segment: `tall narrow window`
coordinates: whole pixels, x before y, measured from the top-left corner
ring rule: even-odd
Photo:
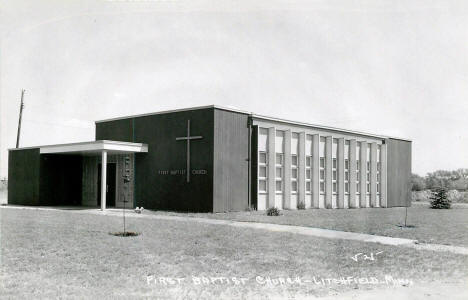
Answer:
[[[326,169],[325,150],[326,138],[324,137],[320,137],[319,154],[319,176],[320,194],[325,194],[325,173]]]
[[[350,145],[350,141],[348,140],[345,141],[344,150],[344,180],[345,194],[349,194],[349,165]]]
[[[371,167],[370,156],[371,148],[371,144],[367,144],[366,151],[366,194],[369,195],[370,193],[370,183]]]
[[[358,141],[358,143],[356,143],[356,194],[359,195],[360,195],[360,182],[361,168],[360,161],[361,149],[361,145]]]
[[[297,155],[292,155],[292,159],[291,166],[292,170],[291,171],[291,192],[293,193],[297,193],[298,185],[297,181],[298,179],[298,159]]]
[[[284,167],[284,131],[276,131],[275,150],[276,148],[275,165],[275,173],[276,193],[282,193],[283,189]]]
[[[292,133],[291,140],[291,192],[292,194],[296,194],[298,190],[298,158],[299,138],[299,134],[297,133]]]
[[[306,194],[310,194],[312,190],[311,177],[312,179],[312,155],[313,151],[312,146],[312,136],[310,135],[306,135],[306,170],[305,168],[306,174],[306,180],[305,178],[306,186]]]
[[[268,151],[267,153],[268,145],[268,129],[260,128],[259,131],[259,138],[258,145],[259,149],[258,156],[258,191],[261,193],[266,193],[268,190]]]
[[[334,138],[332,142],[332,193],[335,194],[337,193],[337,159],[338,143],[338,139]]]
[[[376,178],[377,176],[376,185],[376,190],[377,196],[380,196],[381,178],[381,145],[377,145],[377,167]]]

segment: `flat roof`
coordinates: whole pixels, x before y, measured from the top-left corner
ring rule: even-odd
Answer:
[[[112,118],[100,120],[95,121],[95,123],[99,123],[112,121],[128,119],[133,118],[149,116],[163,114],[173,113],[180,112],[197,110],[213,108],[223,110],[240,113],[244,114],[251,115],[251,113],[247,111],[243,111],[243,110],[215,105],[209,105],[205,106],[201,106],[186,108],[170,110],[156,112],[141,114],[126,116]]]
[[[234,108],[226,107],[215,105],[208,105],[206,106],[202,106],[170,110],[135,115],[119,117],[107,119],[99,120],[95,121],[95,123],[100,123],[112,121],[128,119],[149,116],[163,114],[196,110],[206,109],[210,108],[245,114],[257,119],[261,119],[271,121],[278,122],[295,125],[315,128],[318,129],[329,130],[353,134],[383,139],[395,139],[400,140],[407,141],[411,142],[411,139],[376,134],[340,128],[326,126],[302,122],[294,121],[283,119],[268,116],[253,114],[255,113]]]
[[[98,154],[105,150],[110,154],[120,154],[131,153],[148,152],[148,145],[141,143],[134,143],[118,141],[104,140],[97,140],[99,141],[94,141],[74,143],[60,144],[39,146],[33,147],[16,148],[8,149],[13,151],[18,150],[31,149],[35,149],[39,148],[41,154],[80,154],[87,155]]]

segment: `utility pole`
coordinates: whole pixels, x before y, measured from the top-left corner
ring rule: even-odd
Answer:
[[[21,94],[21,99],[20,110],[19,117],[18,130],[17,135],[16,148],[19,148],[20,134],[21,129],[22,115],[23,110],[24,106],[24,104],[23,102],[25,90],[23,88]]]

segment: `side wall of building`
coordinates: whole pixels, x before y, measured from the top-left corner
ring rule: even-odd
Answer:
[[[387,207],[411,206],[411,185],[410,181],[411,175],[411,162],[412,164],[411,155],[412,147],[411,142],[407,141],[392,139],[387,139],[386,141],[388,150],[387,155],[387,192],[388,196]]]
[[[39,179],[40,169],[40,159],[39,148],[32,148],[34,149],[14,150],[9,150],[8,187],[8,203],[16,205],[40,205],[39,196],[40,183]]]
[[[214,180],[213,191],[214,195],[213,212],[242,211],[248,209],[249,189],[249,138],[248,115],[219,109],[214,109],[214,163],[213,176]]]
[[[9,177],[8,204],[25,205],[81,205],[81,176],[82,160],[80,156],[55,154],[53,155],[41,155],[39,147],[30,149],[10,150],[9,155]]]
[[[134,130],[133,124],[134,118],[129,118],[127,119],[117,120],[108,122],[96,123],[96,140],[111,140],[129,142],[134,142],[134,134],[133,130]]]

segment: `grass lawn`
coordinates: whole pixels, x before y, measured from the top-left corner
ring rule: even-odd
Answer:
[[[319,296],[344,293],[357,289],[376,289],[391,288],[385,285],[353,284],[346,285],[338,284],[321,285],[304,283],[272,286],[257,283],[254,277],[259,276],[275,278],[300,277],[304,280],[315,278],[366,277],[375,277],[381,280],[387,275],[411,280],[416,284],[463,282],[468,278],[467,256],[351,241],[325,239],[309,237],[294,234],[181,221],[128,218],[129,230],[141,232],[141,236],[130,238],[115,237],[107,233],[121,230],[121,218],[117,217],[62,211],[46,211],[0,208],[0,259],[0,296],[30,299],[41,297],[54,298],[65,295],[72,297],[132,298],[143,297],[172,298],[251,298]],[[248,278],[245,285],[223,284],[196,285],[192,283],[192,276]],[[180,285],[147,284],[148,275],[178,278],[185,278]],[[355,261],[350,258],[357,253],[375,253],[383,251],[374,261]]]
[[[0,205],[5,204],[7,204],[7,189],[0,186]]]
[[[423,243],[433,243],[468,247],[468,206],[464,204],[455,204],[451,210],[438,210],[430,209],[428,202],[418,202],[408,209],[408,217],[407,224],[416,226],[412,228],[403,228],[396,225],[404,224],[405,208],[393,208],[343,209],[333,209],[283,210],[281,216],[274,217],[266,216],[265,212],[257,211],[210,214],[198,213],[177,213],[156,211],[150,213],[163,214],[169,214],[232,220],[241,221],[271,223],[322,228],[387,236],[415,239]]]

